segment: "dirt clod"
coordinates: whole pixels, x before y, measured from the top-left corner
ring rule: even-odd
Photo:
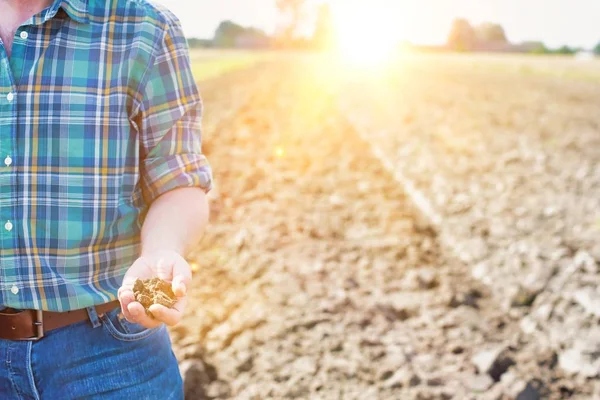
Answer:
[[[141,303],[149,316],[153,316],[149,309],[150,306],[154,304],[160,304],[171,309],[176,302],[176,297],[172,290],[170,283],[158,278],[152,278],[143,280],[137,279],[134,285],[134,295],[137,301]]]

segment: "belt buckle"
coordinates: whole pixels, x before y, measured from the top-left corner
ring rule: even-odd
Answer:
[[[42,338],[44,337],[43,320],[43,311],[41,310],[35,310],[35,320],[33,324],[36,328],[36,335],[30,338],[23,339],[26,341],[37,341]]]

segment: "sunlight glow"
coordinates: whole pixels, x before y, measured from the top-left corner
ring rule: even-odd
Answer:
[[[340,52],[346,59],[356,64],[365,65],[377,65],[389,60],[398,48],[399,42],[398,36],[396,31],[398,23],[392,19],[394,13],[390,13],[385,7],[379,7],[371,2],[348,1],[344,2],[332,2],[334,23]]]
[[[281,147],[277,147],[275,150],[275,154],[278,158],[282,158],[285,154],[285,150]]]

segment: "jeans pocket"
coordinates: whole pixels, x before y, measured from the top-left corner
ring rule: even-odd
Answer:
[[[143,327],[142,325],[130,322],[123,315],[120,307],[116,308],[116,309],[106,313],[100,317],[103,328],[107,330],[115,339],[122,341],[127,341],[129,342],[141,340],[146,338],[153,334],[162,328],[162,325],[151,329]]]

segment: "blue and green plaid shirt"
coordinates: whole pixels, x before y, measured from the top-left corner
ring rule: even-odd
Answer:
[[[152,201],[165,192],[180,187],[200,187],[209,191],[211,184],[211,170],[202,152],[200,131],[201,101],[191,73],[187,44],[178,21],[169,11],[142,0],[60,0],[21,25],[16,33],[10,58],[0,42],[0,307],[62,311],[77,309],[114,300],[126,270],[139,255],[141,225]]]

